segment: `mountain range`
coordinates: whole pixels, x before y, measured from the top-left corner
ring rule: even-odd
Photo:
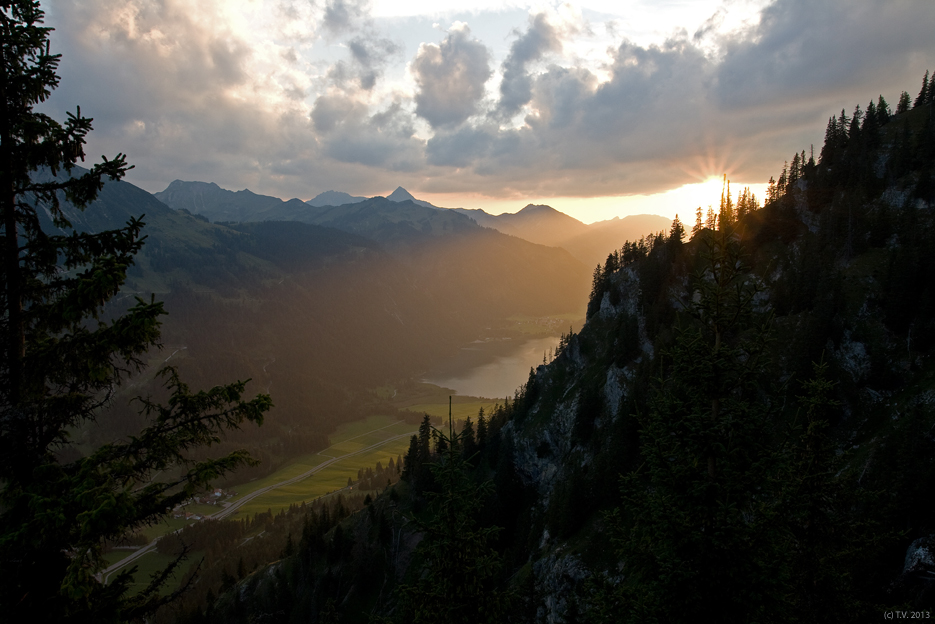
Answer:
[[[264,460],[263,471],[273,470],[286,458],[310,450],[339,424],[388,407],[374,407],[368,390],[390,379],[409,379],[446,359],[472,340],[503,334],[512,315],[540,316],[580,312],[590,284],[589,269],[564,249],[540,245],[481,226],[460,213],[419,205],[398,192],[399,201],[378,197],[343,206],[313,206],[298,200],[284,201],[246,191],[231,192],[209,183],[175,183],[156,196],[125,182],[107,182],[94,202],[82,212],[62,201],[65,213],[77,230],[96,232],[122,227],[130,218],[143,218],[145,242],[111,311],[117,315],[139,297],[158,296],[169,313],[162,326],[162,343],[172,348],[170,357],[191,387],[209,387],[234,379],[252,378],[257,390],[268,390],[277,406],[258,435],[240,440],[235,434],[228,442],[244,444]],[[85,443],[99,442],[138,430],[141,416],[119,399],[93,430],[84,434]],[[130,392],[159,392],[149,380],[141,379]],[[57,227],[40,211],[44,229],[54,233]],[[204,213],[231,219],[211,223]]]
[[[409,228],[438,234],[468,227],[451,214],[461,215],[479,225],[538,244],[564,248],[589,267],[604,261],[607,255],[627,240],[637,240],[644,235],[668,229],[669,219],[656,215],[637,215],[586,224],[547,205],[528,205],[518,212],[493,215],[479,209],[445,209],[416,198],[401,186],[386,197],[363,198],[336,191],[327,191],[306,202],[296,199],[287,200],[255,194],[247,190],[234,192],[222,189],[213,183],[176,181],[163,191],[155,194],[156,198],[175,209],[186,209],[216,222],[281,220],[326,225],[347,231],[373,236],[385,243],[407,241],[415,235]]]

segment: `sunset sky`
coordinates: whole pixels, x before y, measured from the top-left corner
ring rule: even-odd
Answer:
[[[61,86],[42,109],[60,119],[77,105],[95,120],[88,155],[125,153],[136,167],[126,179],[149,191],[162,191],[173,179],[211,181],[229,189],[305,199],[330,189],[361,195],[387,195],[399,185],[437,205],[514,212],[528,203],[547,203],[586,222],[639,213],[692,216],[696,205],[717,202],[723,172],[739,187],[750,185],[761,199],[765,183],[795,151],[820,146],[828,116],[883,95],[893,108],[902,89],[916,97],[925,69],[935,69],[935,3],[931,0],[622,1],[566,3],[318,0],[59,0],[44,3],[54,52],[62,53]]]

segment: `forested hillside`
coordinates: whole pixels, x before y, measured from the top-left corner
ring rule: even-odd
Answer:
[[[594,273],[587,326],[564,338],[555,360],[534,370],[512,401],[454,434],[424,425],[406,455],[402,481],[332,530],[308,513],[295,553],[243,577],[213,604],[202,597],[180,606],[182,621],[267,621],[664,622],[693,621],[705,613],[727,622],[872,621],[894,609],[930,613],[935,604],[935,503],[935,290],[931,259],[935,253],[935,92],[926,79],[918,98],[903,94],[893,112],[882,98],[830,118],[823,147],[796,153],[772,182],[764,205],[725,190],[718,213],[690,229],[675,221],[669,231],[624,244]]]

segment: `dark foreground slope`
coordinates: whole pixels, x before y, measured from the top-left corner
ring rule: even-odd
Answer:
[[[468,621],[562,622],[695,621],[709,612],[728,622],[873,621],[894,609],[930,613],[935,605],[935,498],[935,277],[931,258],[935,256],[935,117],[931,96],[911,110],[834,118],[818,161],[798,154],[758,211],[724,204],[718,229],[698,229],[687,243],[675,234],[628,245],[595,274],[587,325],[565,341],[553,363],[539,367],[509,405],[483,417],[483,431],[458,447],[474,467],[463,469],[476,483],[491,481],[490,490],[442,479],[426,467],[453,462],[443,444],[432,444],[428,429],[412,444],[401,483],[335,529],[322,529],[321,514],[306,514],[297,553],[249,574],[218,600],[202,586],[181,610],[190,621],[374,621],[411,621],[414,599],[423,606],[424,621],[445,620],[437,597],[421,579],[485,568],[460,590],[438,583]],[[485,504],[471,514],[447,512],[440,502],[478,491]],[[503,597],[507,611],[482,611],[462,598],[481,590]],[[429,529],[443,516],[457,521],[458,531],[438,534]],[[450,559],[434,558],[440,548]]]

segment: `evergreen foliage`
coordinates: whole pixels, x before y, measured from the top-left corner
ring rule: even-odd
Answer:
[[[930,101],[930,91],[932,88],[929,79],[929,72],[926,71],[920,91],[915,100],[913,106],[914,108],[922,106]]]
[[[142,369],[144,353],[158,344],[162,303],[138,301],[125,315],[111,320],[103,319],[103,305],[117,293],[141,245],[142,220],[133,219],[121,230],[50,235],[41,230],[39,212],[48,211],[57,229],[72,230],[60,204],[64,200],[81,209],[95,199],[106,179],[119,180],[129,168],[122,154],[98,164],[82,175],[75,169],[92,122],[78,111],[61,124],[33,110],[58,85],[57,67],[60,57],[49,53],[49,28],[42,27],[43,13],[35,1],[0,3],[0,106],[0,210],[2,214],[0,354],[0,499],[0,608],[11,621],[25,621],[39,614],[51,621],[122,621],[146,614],[172,597],[159,593],[178,560],[134,596],[127,592],[133,571],[126,571],[105,587],[94,577],[104,566],[103,545],[163,517],[168,509],[228,471],[251,461],[242,450],[218,459],[191,460],[191,451],[218,442],[224,431],[238,428],[245,419],[260,424],[271,403],[265,394],[244,402],[244,381],[193,394],[172,368],[161,371],[170,397],[164,406],[144,398],[138,405],[150,425],[127,440],[108,444],[69,462],[56,455],[76,429],[95,419],[127,376]],[[153,477],[171,468],[179,475],[160,482]]]
[[[770,444],[772,408],[762,385],[768,379],[766,319],[756,320],[752,304],[755,291],[732,228],[724,227],[705,241],[704,269],[693,281],[697,294],[690,316],[694,319],[677,330],[675,342],[664,356],[664,368],[647,413],[639,418],[643,468],[627,476],[622,482],[623,506],[610,517],[621,558],[625,563],[625,577],[617,592],[620,606],[609,621],[689,621],[698,612],[717,613],[725,621],[759,621],[779,608],[782,558],[778,536],[772,528],[776,520],[776,474],[779,461]]]
[[[470,466],[461,451],[466,435],[464,431],[446,436],[442,431],[432,428],[436,435],[444,441],[445,451],[430,466],[440,491],[426,493],[430,500],[428,518],[424,520],[414,516],[410,519],[424,535],[415,556],[418,563],[408,572],[412,580],[399,586],[395,621],[408,624],[444,622],[473,624],[502,622],[510,609],[510,594],[498,587],[502,561],[491,546],[500,529],[493,527],[477,527],[476,515],[484,499],[492,493],[493,485],[489,480],[477,486],[470,476]]]

